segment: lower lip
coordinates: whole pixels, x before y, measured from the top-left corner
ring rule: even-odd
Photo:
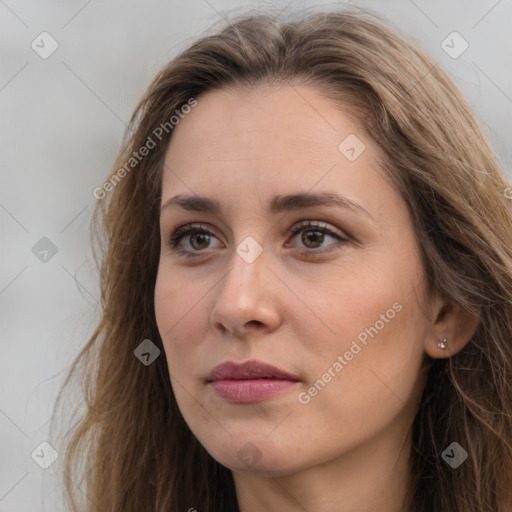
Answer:
[[[211,385],[217,394],[223,399],[229,402],[235,402],[242,403],[253,402],[263,400],[284,391],[298,383],[295,381],[276,379],[235,380],[224,379],[211,382]]]

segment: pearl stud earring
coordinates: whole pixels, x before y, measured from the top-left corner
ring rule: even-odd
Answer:
[[[437,346],[441,349],[444,350],[446,350],[447,344],[447,338],[444,338],[442,341],[438,342]]]

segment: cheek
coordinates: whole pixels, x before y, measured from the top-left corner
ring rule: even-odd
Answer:
[[[346,259],[342,263],[329,268],[330,277],[323,276],[321,291],[316,290],[312,296],[313,283],[297,283],[295,290],[297,294],[309,298],[310,312],[299,320],[308,333],[309,348],[316,358],[326,352],[343,353],[350,348],[352,340],[358,339],[363,343],[376,339],[380,345],[399,343],[400,332],[411,327],[404,318],[414,313],[418,306],[418,299],[414,289],[420,282],[420,278],[415,275],[420,269],[414,260],[397,262],[391,254],[383,252],[369,251]],[[323,336],[314,335],[311,319],[316,327],[320,326]],[[319,325],[318,319],[322,320],[323,325]]]
[[[164,268],[159,270],[155,286],[155,294],[154,299],[156,320],[158,328],[164,347],[170,371],[176,371],[191,363],[193,354],[201,339],[198,334],[201,325],[198,320],[201,318],[207,318],[204,308],[205,291],[201,286],[194,287],[191,283],[180,278],[178,272],[171,272]]]
[[[403,304],[403,309],[380,330],[376,333],[369,328],[375,325],[375,319],[367,326],[369,332],[362,330],[367,336],[365,345],[356,336],[329,347],[330,357],[317,357],[314,372],[300,399],[301,404],[294,417],[298,421],[296,426],[311,433],[313,444],[335,446],[342,451],[349,449],[353,443],[371,438],[397,422],[398,418],[409,418],[403,423],[407,425],[412,416],[422,388],[422,382],[420,370],[423,354],[418,333],[414,326],[416,313],[410,304]],[[339,321],[350,320],[348,315]],[[342,356],[342,363],[337,359]]]
[[[199,406],[198,396],[201,390],[198,386],[198,380],[193,378],[197,371],[196,367],[200,356],[201,340],[205,338],[199,318],[208,318],[204,307],[204,289],[200,285],[196,287],[181,279],[176,272],[165,272],[163,269],[159,271],[155,287],[155,312],[158,329],[162,340],[172,389],[180,410],[186,422],[191,426],[196,420],[208,425],[212,418],[203,407]]]
[[[383,416],[391,418],[410,399],[415,397],[423,355],[423,339],[429,322],[422,312],[415,286],[421,285],[420,268],[413,260],[398,267],[381,261],[382,265],[362,266],[358,272],[346,272],[322,294],[318,309],[331,330],[331,334],[320,339],[308,331],[309,344],[305,348],[304,360],[314,362],[309,366],[308,389],[303,397],[320,417],[333,415],[350,424],[351,428],[360,428],[382,411]]]

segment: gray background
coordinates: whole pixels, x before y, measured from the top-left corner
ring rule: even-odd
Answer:
[[[290,9],[322,4],[301,1],[237,3],[231,0],[152,1],[118,0],[70,0],[64,1],[0,0],[0,36],[1,40],[0,93],[2,140],[0,205],[1,245],[0,306],[2,329],[0,373],[0,512],[60,511],[61,457],[45,471],[30,456],[40,443],[49,439],[49,422],[57,390],[70,363],[93,330],[98,317],[98,279],[92,260],[89,239],[89,220],[96,200],[91,191],[102,184],[120,144],[126,122],[149,81],[166,61],[229,12],[268,6]],[[398,0],[350,2],[380,11],[412,37],[451,75],[475,108],[507,172],[511,176],[512,87],[511,0],[452,1]],[[453,31],[459,32],[470,46],[458,59],[450,58],[440,44]],[[54,54],[43,60],[30,45],[45,30],[60,44]],[[45,236],[57,247],[57,253],[41,262],[31,248]]]

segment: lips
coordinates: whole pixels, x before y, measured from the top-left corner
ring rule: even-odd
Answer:
[[[288,390],[292,387],[297,386],[301,379],[274,366],[258,361],[249,361],[242,364],[238,364],[228,361],[216,367],[210,374],[208,380],[209,384],[220,398],[227,402],[238,403],[258,402]]]
[[[258,361],[248,361],[242,364],[238,364],[229,361],[221,364],[214,368],[210,374],[208,379],[209,381],[226,380],[245,380],[268,379],[299,381],[298,377],[292,375],[274,366]]]

